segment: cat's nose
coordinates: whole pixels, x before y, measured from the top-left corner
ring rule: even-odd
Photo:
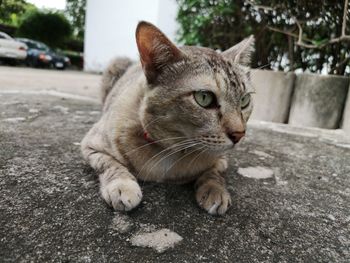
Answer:
[[[230,140],[235,144],[239,142],[245,135],[245,131],[242,131],[238,132],[228,132],[227,135]]]

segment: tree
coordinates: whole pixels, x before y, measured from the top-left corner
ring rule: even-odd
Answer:
[[[228,48],[250,34],[254,34],[256,38],[256,52],[253,63],[253,67],[267,67],[286,71],[300,69],[315,72],[327,71],[328,73],[342,75],[350,75],[350,40],[344,31],[349,23],[349,9],[348,0],[341,0],[337,1],[331,0],[178,0],[179,6],[178,20],[181,26],[179,33],[179,40],[186,44],[197,44],[223,50]]]
[[[28,3],[24,0],[0,0],[0,23],[2,23],[10,25],[17,26],[18,20],[18,18],[22,15],[29,9],[33,9],[36,7],[33,5]]]
[[[82,39],[84,38],[85,24],[86,1],[87,0],[67,0],[66,3],[66,12],[71,23],[73,27],[74,33],[77,38]]]
[[[64,15],[58,12],[48,11],[43,11],[36,10],[28,12],[24,15],[17,32],[18,36],[30,38],[41,41],[53,47],[59,47],[64,45],[65,40],[69,39],[71,35],[72,31],[71,25]]]

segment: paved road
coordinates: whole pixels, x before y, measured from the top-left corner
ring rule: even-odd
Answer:
[[[42,69],[37,69],[21,67],[14,67],[0,66],[0,91],[14,91],[29,92],[33,91],[40,92],[45,92],[50,91],[67,93],[81,96],[85,96],[98,99],[99,97],[98,89],[100,80],[100,75],[87,73],[78,71],[65,70],[65,71]]]
[[[90,102],[45,95],[13,95],[0,93],[0,262],[260,262],[350,262],[350,145],[338,133],[312,129],[300,129],[274,124],[252,123],[246,140],[230,154],[229,189],[233,198],[233,205],[224,217],[214,217],[207,214],[196,205],[191,185],[179,186],[147,183],[142,185],[144,198],[139,208],[127,214],[116,213],[106,206],[99,196],[95,173],[82,161],[79,150],[79,143],[85,133],[98,117],[100,105]],[[166,244],[175,246],[167,249]]]

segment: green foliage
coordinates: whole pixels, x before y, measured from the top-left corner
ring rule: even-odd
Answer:
[[[344,41],[328,44],[329,40],[341,35],[342,20],[344,7],[344,0],[335,1],[330,0],[208,0],[177,0],[179,4],[178,20],[181,26],[179,33],[179,41],[187,45],[200,45],[218,49],[225,50],[249,35],[254,34],[256,41],[256,52],[253,63],[253,67],[267,67],[286,71],[300,69],[315,72],[327,71],[332,74],[345,75],[350,75],[350,41]],[[303,47],[297,44],[299,29],[296,21],[298,21],[303,29],[303,43],[314,46],[312,48]],[[346,26],[350,27],[349,22]]]
[[[71,38],[66,41],[65,42],[64,48],[69,50],[79,52],[83,52],[84,48],[84,41],[81,39],[73,38]]]
[[[18,18],[22,15],[27,11],[31,9],[35,9],[35,6],[26,2],[25,0],[0,0],[0,23],[1,23],[13,26],[18,26]]]
[[[86,2],[86,0],[67,0],[66,3],[66,13],[69,19],[70,20],[74,30],[74,34],[77,38],[82,39],[84,38],[84,34],[85,28],[84,29],[85,23]]]
[[[65,41],[71,37],[72,29],[70,24],[63,14],[58,12],[33,10],[23,15],[18,30],[17,35],[23,37],[31,38],[32,39],[41,41],[47,44],[52,47],[58,47],[63,46]]]

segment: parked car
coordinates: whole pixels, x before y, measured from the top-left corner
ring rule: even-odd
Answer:
[[[30,39],[22,38],[17,38],[17,40],[27,45],[28,46],[26,62],[27,65],[33,67],[51,67],[59,69],[64,69],[70,65],[70,60],[69,58],[54,51],[42,42],[36,41]]]
[[[17,41],[5,33],[4,32],[0,32],[0,59],[8,61],[12,63],[15,63],[19,61],[24,61],[27,55],[27,45],[18,41]]]

